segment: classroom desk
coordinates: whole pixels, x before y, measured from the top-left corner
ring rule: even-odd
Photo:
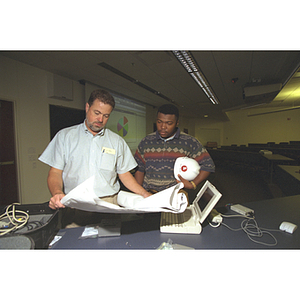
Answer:
[[[273,165],[275,160],[277,163],[281,163],[283,164],[286,162],[294,162],[295,160],[285,156],[278,154],[269,154],[263,155],[263,154],[261,155],[269,161],[269,165],[268,170],[270,177],[270,184],[274,183],[273,182],[273,175],[274,167]]]
[[[282,165],[277,165],[275,169],[274,170],[274,182],[276,179],[276,185],[281,189],[285,196],[288,196],[300,194],[300,166]]]
[[[300,182],[300,166],[281,165],[278,165],[278,167],[279,167],[289,174],[290,175]]]
[[[198,249],[300,249],[300,227],[292,234],[280,231],[269,231],[274,235],[277,240],[277,246],[268,246],[259,244],[252,242],[242,230],[238,231],[232,231],[224,226],[213,228],[208,223],[204,223],[201,235],[177,234],[172,234],[160,233],[159,229],[160,213],[146,213],[141,219],[122,223],[121,230],[121,235],[117,237],[112,237],[88,239],[79,239],[85,227],[80,227],[60,230],[57,235],[63,235],[61,239],[51,247],[51,250],[60,249],[117,249],[121,250],[130,249],[157,249],[163,242],[167,242],[169,237],[174,243]],[[277,229],[282,221],[288,221],[300,226],[300,219],[299,215],[300,207],[300,195],[296,195],[282,198],[271,199],[243,204],[255,211],[255,218],[260,228]],[[234,228],[239,228],[242,218],[226,218],[223,222]],[[258,238],[258,240],[268,243],[273,243],[273,241],[268,235],[264,235],[263,238]],[[228,210],[225,214],[232,214],[232,211]]]

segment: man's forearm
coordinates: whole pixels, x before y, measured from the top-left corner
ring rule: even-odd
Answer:
[[[206,179],[210,174],[210,172],[206,171],[200,170],[200,172],[197,177],[192,181],[197,185]]]
[[[134,176],[139,185],[143,186],[142,185],[144,180],[144,172],[136,171]]]
[[[147,197],[151,195],[151,194],[144,189],[136,180],[130,172],[127,172],[123,174],[118,174],[119,177],[122,182],[125,186],[127,188],[131,191],[144,197]]]
[[[57,194],[64,194],[63,189],[62,171],[54,168],[51,168],[48,175],[47,181],[49,190],[52,196],[56,195]]]

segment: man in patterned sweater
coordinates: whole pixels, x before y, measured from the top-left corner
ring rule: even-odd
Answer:
[[[215,171],[215,164],[207,151],[197,139],[185,133],[181,132],[178,127],[179,121],[179,112],[176,106],[170,104],[166,104],[161,106],[158,110],[156,123],[157,127],[157,131],[150,134],[143,138],[139,144],[134,157],[138,165],[135,175],[136,181],[148,191],[160,191],[175,185],[177,181],[174,176],[174,165],[176,158],[186,156],[194,159],[200,164],[200,171],[197,177],[192,181],[185,180],[178,173],[179,177],[184,184],[184,188],[194,190],[196,189],[198,185],[208,177],[210,173]]]

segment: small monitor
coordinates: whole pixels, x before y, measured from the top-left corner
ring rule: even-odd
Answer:
[[[194,207],[196,211],[196,213],[199,218],[200,223],[202,224],[207,217],[211,211],[215,206],[221,197],[223,195],[208,181],[206,181],[202,188],[201,188],[192,204]]]

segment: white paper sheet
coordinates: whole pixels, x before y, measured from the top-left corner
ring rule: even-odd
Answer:
[[[183,184],[181,182],[174,186],[164,190],[146,198],[130,192],[120,191],[117,198],[118,205],[107,202],[98,197],[97,196],[94,191],[94,185],[95,177],[93,176],[69,192],[60,202],[66,206],[82,210],[109,213],[126,213],[149,212],[164,212],[162,211],[178,213],[184,212],[188,204],[188,200],[186,195],[179,190],[183,188]]]

